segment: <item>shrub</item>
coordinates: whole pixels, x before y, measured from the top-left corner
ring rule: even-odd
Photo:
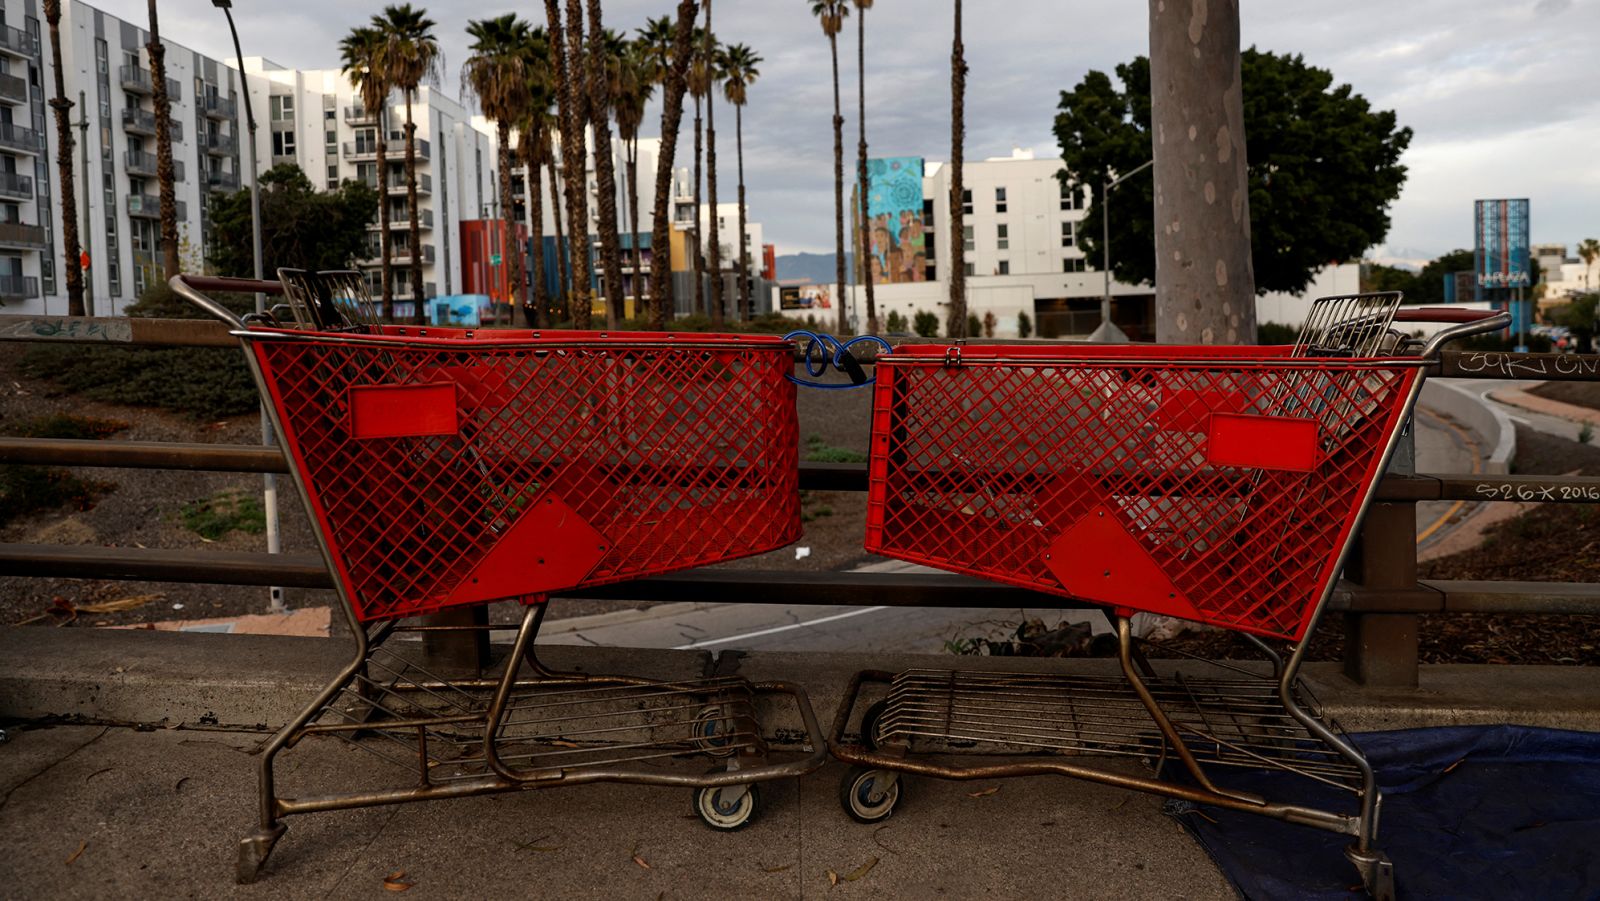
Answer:
[[[239,489],[226,489],[206,499],[193,502],[182,507],[179,514],[182,525],[204,538],[214,541],[235,530],[260,535],[265,529],[265,516],[261,500]]]
[[[1293,344],[1299,336],[1299,328],[1277,323],[1266,322],[1257,324],[1257,343],[1261,345],[1276,345]]]
[[[983,326],[981,321],[976,314],[969,313],[967,317],[967,337],[971,338],[975,338],[983,334]]]
[[[0,465],[0,526],[28,514],[69,506],[81,510],[91,509],[101,495],[115,487],[112,483],[80,478],[66,470],[29,465]],[[101,439],[128,428],[124,423],[57,414],[25,421],[12,430],[17,437],[68,439]]]
[[[982,320],[982,333],[985,338],[994,338],[995,329],[997,324],[997,319],[993,311],[987,311]]]
[[[1033,324],[1031,319],[1026,312],[1019,312],[1018,321],[1018,332],[1020,338],[1027,338],[1031,337],[1033,330]]]
[[[807,437],[803,454],[805,462],[840,463],[865,463],[868,458],[866,454],[849,449],[836,447],[826,444],[820,436],[814,434]]]
[[[904,334],[907,330],[907,324],[905,319],[896,311],[890,311],[885,322],[885,329],[890,334]]]
[[[939,329],[939,319],[935,313],[928,311],[918,311],[915,315],[913,321],[913,329],[918,336],[925,338],[932,338],[937,337]]]

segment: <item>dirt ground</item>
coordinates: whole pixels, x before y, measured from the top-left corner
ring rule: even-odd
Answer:
[[[1600,382],[1566,381],[1549,381],[1533,388],[1530,392],[1545,398],[1579,406],[1600,409]]]

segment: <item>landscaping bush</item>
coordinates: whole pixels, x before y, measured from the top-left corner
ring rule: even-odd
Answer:
[[[918,311],[915,315],[913,322],[913,329],[918,336],[925,338],[932,338],[937,337],[940,323],[937,315],[929,311]]]
[[[238,489],[227,489],[208,498],[190,503],[180,508],[179,517],[184,527],[211,541],[218,540],[231,531],[242,531],[252,534],[261,534],[265,529],[265,516],[261,499]]]
[[[78,477],[67,470],[31,465],[2,465],[0,469],[0,527],[28,514],[69,506],[79,510],[89,510],[101,495],[115,487],[112,483]],[[9,430],[16,437],[93,440],[107,437],[127,428],[124,423],[57,414],[26,421]]]
[[[1018,327],[1019,337],[1025,339],[1031,337],[1033,330],[1033,324],[1031,319],[1026,312],[1019,312],[1018,321]]]

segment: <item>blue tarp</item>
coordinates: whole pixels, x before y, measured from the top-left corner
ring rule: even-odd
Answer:
[[[1481,726],[1375,732],[1350,736],[1373,763],[1383,795],[1377,844],[1394,863],[1398,897],[1407,899],[1600,899],[1600,734],[1509,726]],[[1361,896],[1355,869],[1343,856],[1349,837],[1244,813],[1204,807],[1205,818],[1191,812],[1181,817],[1245,899],[1343,899]],[[1354,796],[1284,772],[1252,770],[1218,774],[1218,782],[1280,801],[1354,813]]]

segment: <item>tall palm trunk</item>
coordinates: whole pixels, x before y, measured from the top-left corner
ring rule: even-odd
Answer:
[[[546,289],[543,248],[543,189],[540,166],[541,148],[545,139],[541,128],[532,133],[524,133],[520,144],[526,168],[529,198],[531,298],[525,302],[524,315],[527,326],[535,328],[548,327],[548,293]]]
[[[510,146],[510,122],[500,120],[497,124],[499,179],[499,186],[504,234],[502,245],[502,258],[509,261],[508,282],[507,286],[508,318],[514,323],[515,311],[523,294],[522,251],[518,241],[511,187],[512,156]],[[416,248],[420,250],[420,242]]]
[[[838,310],[838,332],[847,335],[850,331],[846,309],[846,270],[844,233],[842,139],[843,118],[841,114],[839,84],[837,44],[837,35],[829,35],[832,60],[834,107],[833,123],[836,217],[836,265],[837,287],[836,302]]]
[[[715,139],[714,120],[716,71],[712,25],[712,0],[705,0],[706,20],[705,50],[707,73],[706,114],[706,154],[708,206],[708,244],[710,256],[709,267],[711,279],[709,301],[713,326],[720,329],[724,321],[723,288],[716,179]]]
[[[165,277],[169,279],[180,272],[175,191],[175,175],[172,154],[170,126],[170,104],[167,90],[164,58],[165,48],[160,39],[156,0],[148,0],[148,12],[150,27],[150,39],[146,46],[150,58],[157,151],[157,172],[159,195],[160,236]]]
[[[567,237],[571,247],[569,265],[572,276],[574,298],[573,319],[575,329],[590,328],[592,300],[587,184],[587,160],[585,127],[587,95],[585,80],[583,33],[583,15],[581,0],[566,0],[566,27],[564,76],[560,76],[564,87],[560,106],[565,125],[563,129],[563,166],[567,182],[569,227]]]
[[[695,137],[694,184],[693,193],[695,212],[693,231],[695,238],[692,250],[692,270],[694,274],[694,313],[702,315],[706,313],[705,300],[703,254],[703,236],[700,218],[702,211],[702,193],[703,121],[700,95],[696,94],[693,99],[695,110],[694,130]]]
[[[954,0],[954,34],[951,60],[952,82],[952,136],[950,214],[950,309],[947,333],[950,338],[966,338],[967,322],[965,286],[964,231],[964,192],[962,178],[964,126],[964,93],[966,69],[961,33],[961,0]]]
[[[570,262],[566,256],[567,250],[563,220],[564,214],[561,194],[565,189],[565,180],[558,170],[554,145],[556,139],[554,135],[550,136],[551,146],[546,162],[550,177],[551,202],[556,241],[555,250],[555,265],[557,294],[555,306],[561,313],[560,320],[569,320],[573,318],[571,301]]]
[[[616,183],[610,124],[610,101],[608,85],[604,70],[604,39],[600,0],[587,0],[589,45],[588,62],[589,94],[589,118],[595,134],[595,159],[601,259],[606,283],[606,321],[608,330],[616,331],[623,306],[623,290],[616,203]]]
[[[407,203],[409,227],[411,285],[414,308],[414,322],[419,325],[425,324],[426,318],[424,308],[424,286],[422,280],[422,268],[416,171],[416,156],[415,125],[413,121],[413,91],[408,88],[405,92],[405,123],[405,165],[407,184]]]
[[[634,295],[636,299],[636,312],[642,312],[647,296],[644,286],[644,279],[638,222],[637,135],[627,142],[625,151],[626,159],[627,199],[629,208]]]
[[[871,266],[871,245],[872,223],[868,211],[869,186],[868,163],[868,147],[865,133],[864,48],[865,37],[864,32],[866,8],[858,8],[858,116],[859,132],[858,155],[858,209],[860,225],[859,236],[858,269],[862,274],[867,310],[867,334],[877,334],[879,330],[875,307],[874,281]]]
[[[377,189],[379,197],[378,210],[380,230],[380,250],[382,315],[385,321],[393,322],[395,318],[392,257],[392,233],[388,210],[388,193],[389,177],[387,167],[387,133],[386,124],[388,103],[386,96],[377,113],[378,140],[376,146]]]
[[[671,284],[669,230],[671,226],[669,202],[677,135],[681,123],[692,28],[698,11],[698,0],[679,0],[674,34],[672,63],[667,73],[664,89],[660,152],[657,162],[656,184],[653,212],[651,279],[656,301],[652,320],[654,328],[661,329],[675,306],[674,292]]]
[[[739,234],[740,247],[739,260],[739,308],[742,319],[747,322],[753,319],[754,312],[751,293],[749,247],[745,239],[746,231],[746,205],[742,147],[742,104],[735,104],[736,122],[736,141],[738,178]]]
[[[68,300],[68,316],[85,316],[83,275],[78,229],[78,215],[74,189],[73,139],[69,118],[72,103],[66,98],[61,52],[59,27],[61,13],[60,0],[44,0],[43,5],[50,36],[55,95],[50,104],[54,112],[58,135],[57,152],[61,206],[60,224],[63,243],[62,251]]]

